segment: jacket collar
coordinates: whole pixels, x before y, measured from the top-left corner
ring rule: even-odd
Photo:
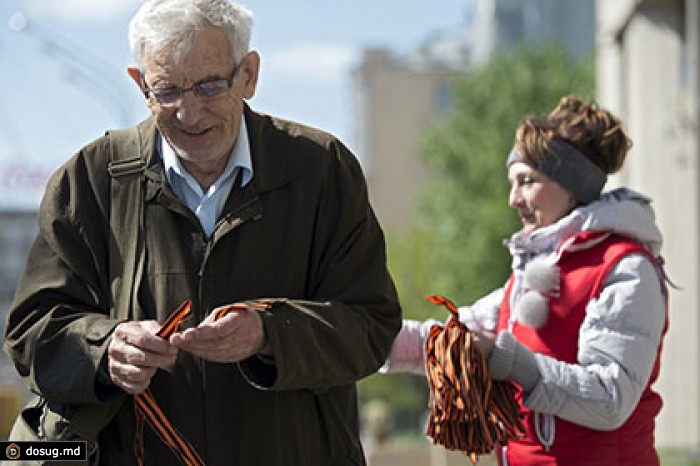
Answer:
[[[279,188],[308,171],[310,167],[299,157],[287,156],[287,152],[300,145],[290,147],[288,137],[292,136],[300,139],[306,138],[301,133],[291,130],[292,124],[286,121],[252,111],[246,103],[244,110],[244,115],[248,129],[254,175],[252,182],[257,192],[261,193]]]
[[[288,122],[255,112],[245,103],[244,116],[248,132],[254,175],[252,182],[255,191],[262,192],[273,190],[284,185],[308,171],[309,166],[301,162],[298,157],[285,157],[280,153],[288,148],[288,142],[284,140],[290,134],[284,127]],[[138,124],[138,129],[140,140],[140,153],[144,154],[146,162],[146,177],[150,180],[155,182],[156,187],[166,184],[163,166],[158,153],[158,140],[159,134],[152,116]],[[156,193],[154,191],[149,194],[147,190],[147,199]],[[297,134],[296,137],[304,138]]]

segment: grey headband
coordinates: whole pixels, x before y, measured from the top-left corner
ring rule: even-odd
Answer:
[[[607,180],[606,174],[573,146],[561,140],[553,139],[549,144],[548,150],[543,155],[543,161],[540,167],[533,167],[561,185],[565,189],[570,192],[579,203],[586,204],[598,198]],[[523,162],[513,147],[506,162],[508,167],[517,160]]]

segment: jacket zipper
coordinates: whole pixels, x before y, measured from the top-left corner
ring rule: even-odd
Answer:
[[[249,220],[256,220],[262,217],[262,210],[257,198],[253,198],[225,216],[217,222],[210,238],[205,241],[204,244],[202,259],[198,273],[197,294],[198,292],[198,302],[201,307],[204,303],[203,288],[203,283],[207,262],[216,242],[219,240],[219,237],[229,234]],[[206,361],[202,361],[203,366],[201,374],[203,391],[206,392],[207,382],[207,378]],[[216,233],[224,227],[228,227],[226,231],[220,234]],[[206,396],[205,392],[202,396]]]
[[[231,212],[217,222],[210,238],[205,241],[203,251],[202,259],[198,273],[198,294],[199,304],[203,303],[203,282],[205,270],[210,254],[219,238],[229,234],[245,223],[251,220],[259,220],[262,216],[262,210],[258,198],[254,197]],[[219,232],[226,227],[226,230],[222,233]]]

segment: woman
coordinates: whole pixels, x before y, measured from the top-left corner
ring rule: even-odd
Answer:
[[[631,144],[617,119],[605,110],[574,97],[565,97],[547,117],[524,117],[516,131],[514,147],[508,158],[509,205],[516,210],[524,226],[506,242],[512,256],[512,274],[503,288],[497,289],[471,306],[460,308],[460,319],[476,332],[478,349],[487,357],[489,373],[494,380],[510,380],[519,387],[518,400],[524,415],[525,437],[497,450],[500,465],[659,465],[654,445],[654,422],[662,404],[660,396],[650,388],[658,376],[661,344],[667,325],[667,293],[658,257],[662,240],[648,199],[624,187],[601,195],[607,175],[620,170]],[[418,372],[424,371],[424,341],[432,322],[405,321],[384,370]]]

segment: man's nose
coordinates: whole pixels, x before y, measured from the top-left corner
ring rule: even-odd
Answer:
[[[203,104],[197,96],[190,90],[183,92],[176,113],[178,120],[187,124],[195,124],[201,117],[203,108]]]

